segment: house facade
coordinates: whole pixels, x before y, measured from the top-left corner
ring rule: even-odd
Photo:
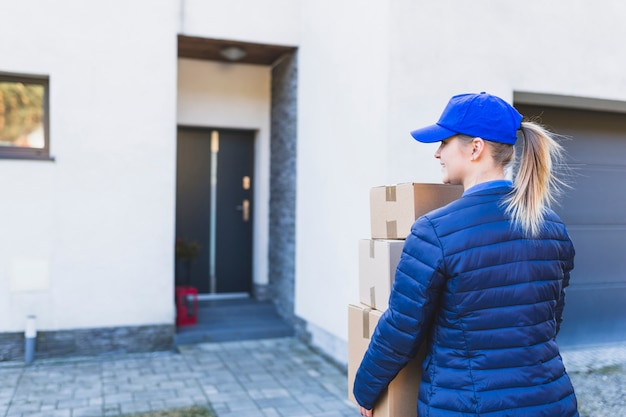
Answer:
[[[502,97],[564,136],[573,183],[557,208],[568,225],[578,253],[560,342],[569,345],[626,342],[626,266],[622,248],[626,247],[625,183],[626,129],[626,53],[614,45],[626,36],[620,17],[626,13],[626,4],[611,0],[505,3],[494,0],[428,2],[424,1],[192,0],[75,1],[0,0],[0,82],[5,96],[24,85],[42,92],[41,132],[22,143],[7,133],[0,140],[0,174],[4,179],[0,215],[0,361],[21,358],[27,317],[36,317],[38,355],[165,349],[171,347],[175,326],[176,240],[200,241],[203,251],[191,265],[190,280],[199,280],[201,296],[244,294],[271,300],[308,342],[340,363],[347,362],[347,304],[358,301],[358,239],[369,238],[369,189],[374,186],[407,182],[440,182],[440,169],[433,156],[436,145],[416,145],[407,132],[436,120],[451,95],[484,90]],[[10,103],[5,101],[4,112],[7,127]]]

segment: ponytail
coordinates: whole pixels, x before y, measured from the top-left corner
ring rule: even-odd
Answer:
[[[521,126],[522,138],[522,149],[513,186],[514,190],[507,198],[504,203],[508,214],[512,217],[514,224],[518,225],[529,237],[536,237],[540,233],[547,208],[553,203],[567,185],[554,172],[563,167],[564,151],[563,147],[554,139],[553,135],[538,124],[533,122],[522,122]]]

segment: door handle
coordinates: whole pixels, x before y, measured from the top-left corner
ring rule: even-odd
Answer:
[[[236,210],[241,211],[242,211],[242,219],[245,223],[249,221],[249,215],[250,203],[248,199],[244,199],[241,205],[236,206]]]

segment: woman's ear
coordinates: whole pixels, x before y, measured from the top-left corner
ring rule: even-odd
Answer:
[[[476,137],[472,140],[471,145],[471,160],[475,160],[479,158],[484,150],[485,148],[485,142],[482,138],[478,137]]]

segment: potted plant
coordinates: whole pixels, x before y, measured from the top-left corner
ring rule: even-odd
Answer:
[[[188,241],[180,237],[176,239],[175,250],[175,286],[176,322],[177,326],[185,326],[197,324],[198,308],[198,291],[196,287],[191,286],[191,269],[192,263],[199,254],[202,246],[196,241],[190,240]]]
[[[186,240],[180,237],[176,238],[175,253],[176,271],[175,275],[176,285],[185,286],[189,286],[191,283],[191,269],[192,263],[199,254],[202,246],[195,240]]]

